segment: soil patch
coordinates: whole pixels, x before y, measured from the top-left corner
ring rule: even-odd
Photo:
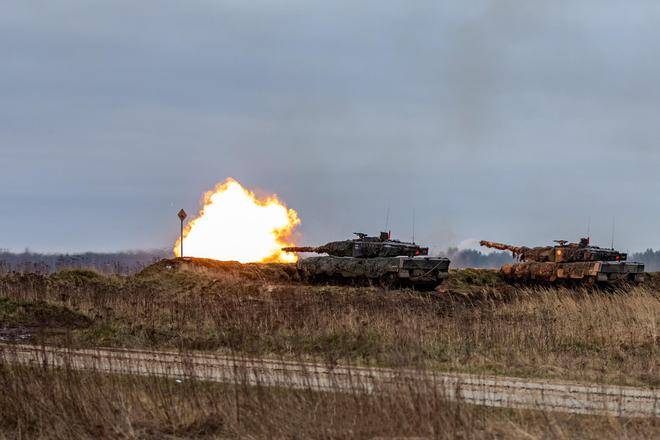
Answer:
[[[7,298],[0,298],[0,322],[5,329],[18,328],[27,328],[52,327],[70,329],[87,327],[91,324],[91,320],[87,316],[63,306],[47,303],[43,301],[24,301]]]

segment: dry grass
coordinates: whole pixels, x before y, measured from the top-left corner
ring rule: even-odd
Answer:
[[[0,296],[26,304],[40,302],[89,318],[89,324],[66,328],[47,314],[35,319],[26,331],[33,341],[84,346],[111,346],[229,351],[265,356],[273,355],[385,366],[420,366],[447,370],[568,379],[635,385],[660,386],[660,296],[650,288],[636,288],[626,291],[596,292],[562,289],[527,289],[502,291],[490,272],[456,273],[448,284],[450,292],[439,296],[422,295],[409,291],[384,291],[380,289],[300,285],[282,278],[278,268],[268,267],[278,275],[274,277],[253,266],[246,268],[229,264],[201,273],[160,268],[129,278],[106,277],[84,271],[65,272],[50,276],[9,274],[0,280]],[[469,295],[451,294],[457,286],[467,286]]]
[[[129,278],[107,277],[85,271],[68,271],[50,276],[10,274],[0,279],[0,337],[15,338],[29,334],[30,341],[80,346],[114,346],[208,350],[294,358],[394,366],[409,366],[656,386],[660,383],[658,367],[660,300],[654,287],[614,292],[590,292],[561,289],[506,289],[488,272],[461,272],[453,275],[444,294],[433,296],[404,291],[328,286],[317,287],[295,284],[284,269],[228,265],[196,271],[156,268]],[[447,400],[441,393],[415,388],[369,395],[355,393],[318,393],[309,389],[287,390],[244,384],[233,386],[186,380],[181,383],[160,378],[12,366],[0,361],[0,437],[13,438],[339,438],[416,437],[439,438],[655,438],[660,430],[657,419],[624,419],[483,408]]]
[[[653,438],[659,434],[658,419],[628,419],[580,416],[529,411],[490,409],[447,400],[442,394],[421,388],[400,389],[395,393],[362,394],[358,393],[318,393],[308,389],[286,390],[241,384],[234,386],[205,383],[192,380],[176,381],[150,376],[123,376],[63,369],[55,370],[38,367],[18,367],[7,364],[0,359],[0,437],[61,439],[82,438],[353,438],[402,437],[483,439],[512,438],[528,439],[543,438],[561,439],[572,438]]]

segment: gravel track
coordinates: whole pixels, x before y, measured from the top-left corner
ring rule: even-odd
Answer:
[[[315,363],[202,354],[120,349],[66,349],[44,346],[0,344],[0,362],[24,365],[38,365],[52,368],[68,366],[77,369],[126,374],[154,375],[183,380],[199,380],[292,388],[328,392],[357,392],[371,393],[386,392],[402,388],[421,393],[440,393],[450,399],[460,399],[465,402],[484,406],[530,409],[597,415],[632,417],[660,417],[660,391],[652,389],[507,377],[433,372],[424,370],[374,368],[347,366],[332,366]]]

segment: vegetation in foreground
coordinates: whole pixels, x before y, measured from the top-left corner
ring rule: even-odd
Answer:
[[[41,367],[21,367],[9,365],[0,361],[0,437],[60,439],[81,438],[345,438],[405,437],[485,439],[508,438],[576,438],[609,439],[658,437],[658,419],[629,419],[485,408],[447,400],[442,394],[421,388],[405,388],[393,393],[318,393],[307,389],[285,390],[244,384],[233,386],[186,380],[173,381],[152,376],[120,376],[90,371],[54,370]]]
[[[182,271],[166,265],[156,266],[132,277],[106,277],[90,271],[66,271],[47,276],[32,274],[10,274],[0,278],[1,339],[86,347],[99,346],[238,352],[255,356],[281,356],[339,363],[345,362],[394,367],[411,366],[457,371],[554,378],[657,387],[660,383],[659,357],[660,299],[653,285],[612,292],[593,292],[564,289],[514,289],[502,285],[494,271],[464,271],[453,273],[442,294],[423,295],[410,291],[384,291],[380,289],[300,285],[284,267],[226,264],[198,271]]]

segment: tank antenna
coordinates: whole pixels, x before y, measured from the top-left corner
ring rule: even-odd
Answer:
[[[385,231],[389,231],[389,226],[390,208],[390,203],[388,203],[386,213]]]
[[[612,226],[611,244],[611,248],[613,251],[614,247],[615,229],[615,225],[616,225],[615,221],[615,217],[613,217]]]
[[[587,235],[586,237],[590,239],[590,234],[591,220],[591,216],[588,217]]]
[[[414,245],[415,241],[415,210],[413,207],[412,214],[412,242]]]

